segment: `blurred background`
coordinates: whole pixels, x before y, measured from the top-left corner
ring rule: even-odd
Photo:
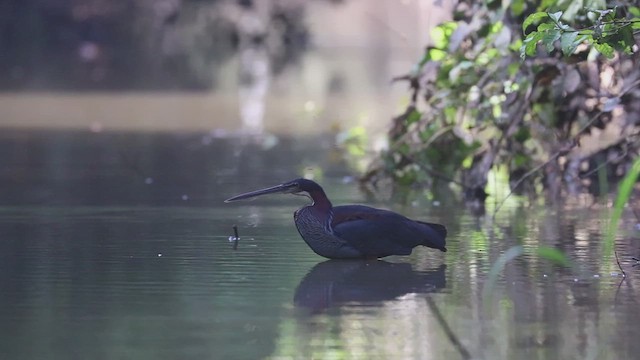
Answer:
[[[637,336],[637,282],[620,287],[618,268],[601,245],[610,210],[581,197],[564,210],[522,197],[505,201],[504,212],[493,198],[487,211],[464,207],[448,184],[432,192],[413,174],[423,169],[397,155],[415,144],[417,157],[458,172],[476,160],[476,148],[461,139],[468,132],[454,132],[458,116],[443,120],[451,136],[424,125],[435,112],[411,112],[411,88],[392,79],[410,74],[425,56],[432,28],[453,16],[452,1],[435,0],[1,0],[0,13],[0,359],[395,359],[470,358],[464,344],[476,358],[551,358],[634,358],[640,351]],[[292,224],[292,211],[306,201],[295,197],[267,197],[253,203],[224,204],[230,196],[303,176],[315,178],[335,204],[365,203],[447,226],[447,254],[418,249],[409,256],[371,263],[325,262],[307,247]],[[485,114],[477,127],[489,124],[500,131],[480,138],[489,142],[504,130],[492,115],[501,103],[508,109],[506,86],[494,86],[512,75],[502,70],[508,63],[525,94],[533,75],[511,48],[521,37],[502,31],[480,33],[476,28],[501,29],[493,14],[520,33],[524,4],[532,12],[538,1],[459,1],[458,22],[474,24],[460,40],[469,37],[449,59],[467,64],[467,49],[477,50],[478,63],[447,85],[461,96],[441,93],[442,110],[473,108],[468,117]],[[602,93],[546,96],[554,92],[540,91],[548,107],[540,107],[538,122],[505,115],[509,122],[538,125],[540,144],[527,151],[523,144],[530,136],[508,136],[527,166],[536,166],[556,149],[555,116],[564,120],[569,96],[576,108]],[[389,163],[400,168],[397,178],[420,186],[382,198],[391,186],[380,186],[373,195],[353,181],[367,166],[367,156],[385,148],[393,117],[406,125]],[[636,219],[627,219],[624,238],[616,245],[626,268],[637,265]],[[489,80],[483,102],[467,103],[465,82],[476,84],[478,76]],[[543,259],[542,250],[564,251],[576,264],[572,271]],[[489,177],[491,194],[510,191],[507,175]],[[551,77],[582,89],[577,70],[558,77],[560,70]],[[450,146],[422,146],[432,135]],[[441,30],[440,52],[450,45]],[[567,88],[550,81],[544,86],[561,91]],[[503,53],[495,50],[493,37],[499,37]],[[506,153],[502,162],[521,166]],[[519,13],[503,10],[519,4]],[[428,76],[435,68],[412,75]],[[598,69],[586,68],[598,80]],[[418,95],[427,98],[432,85]],[[517,97],[529,105],[529,95]],[[231,231],[237,225],[241,241]]]
[[[5,0],[0,6],[0,126],[4,128],[35,129],[73,129],[99,131],[212,131],[219,135],[231,132],[260,133],[264,131],[288,135],[339,132],[358,126],[366,127],[370,134],[384,134],[393,114],[407,105],[409,95],[404,84],[391,85],[392,77],[409,73],[424,51],[424,46],[429,43],[429,29],[451,14],[448,3],[426,0],[262,0]]]

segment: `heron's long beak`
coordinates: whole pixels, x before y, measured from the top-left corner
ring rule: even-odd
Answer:
[[[259,196],[264,195],[278,193],[291,193],[296,186],[296,184],[281,184],[279,185],[263,189],[253,191],[237,195],[226,200],[225,199],[225,203],[227,203],[240,200],[249,199]]]

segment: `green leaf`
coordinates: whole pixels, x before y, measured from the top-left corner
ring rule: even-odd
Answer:
[[[551,30],[556,28],[556,25],[552,23],[542,23],[537,27],[537,31],[542,32]]]
[[[473,156],[467,156],[462,162],[462,167],[466,169],[470,168],[473,162]]]
[[[594,43],[594,48],[603,55],[608,58],[613,58],[614,54],[614,48],[610,45],[606,43]]]
[[[435,47],[441,49],[447,48],[446,47],[448,43],[444,29],[440,27],[435,27],[431,32],[431,38]]]
[[[449,73],[449,79],[452,83],[456,83],[459,79],[460,75],[464,73],[464,70],[471,68],[473,65],[473,63],[469,61],[462,61],[451,69]]]
[[[448,53],[444,51],[439,49],[430,49],[429,52],[429,56],[431,60],[435,61],[439,61],[445,58],[447,54]]]
[[[513,0],[511,3],[511,12],[514,17],[518,17],[519,16],[524,12],[525,6],[525,1],[523,0]]]
[[[526,33],[526,30],[529,26],[530,25],[543,19],[548,18],[548,14],[545,12],[537,12],[528,16],[525,20],[523,24],[523,33],[527,34]]]
[[[633,6],[628,8],[629,13],[633,15],[635,17],[639,17],[640,19],[640,8],[638,7]]]
[[[422,115],[422,113],[416,110],[413,110],[406,118],[406,120],[407,124],[411,124],[417,122],[421,119]]]
[[[529,156],[522,154],[516,154],[513,161],[514,165],[515,168],[520,167],[530,162],[530,160]]]
[[[490,48],[485,51],[479,54],[476,59],[476,63],[481,66],[486,65],[492,61],[499,56],[499,52],[498,49],[494,48]]]
[[[540,10],[546,10],[552,6],[557,5],[555,4],[559,1],[557,0],[542,0],[542,1],[539,7],[537,8]]]
[[[553,21],[557,23],[560,19],[563,14],[563,12],[561,11],[560,11],[553,13],[549,13],[548,15]]]
[[[518,38],[517,38],[508,46],[509,50],[514,51],[518,51],[522,45],[523,44],[522,39]]]
[[[619,29],[618,32],[620,38],[619,45],[618,49],[625,52],[627,54],[632,54],[632,48],[635,44],[635,40],[634,38],[632,26],[626,25]]]
[[[550,52],[554,50],[554,44],[556,40],[560,39],[561,35],[561,31],[556,29],[554,29],[546,32],[543,36],[541,40],[542,42],[546,47],[547,52]]]
[[[448,124],[452,124],[455,123],[456,117],[458,110],[458,108],[454,106],[449,106],[444,109],[444,114]]]
[[[514,138],[517,142],[522,143],[531,138],[531,134],[529,129],[526,127],[522,127],[514,134]],[[520,163],[519,165],[516,159],[517,166],[522,164]],[[519,156],[525,156],[523,155],[519,154],[521,155]],[[527,159],[528,161],[528,157],[526,157]],[[516,158],[517,159],[517,155]]]
[[[497,282],[499,276],[502,271],[508,262],[520,256],[524,253],[524,249],[521,245],[517,245],[510,248],[498,257],[491,267],[488,274],[482,293],[483,301],[487,307],[493,298],[493,289]]]
[[[616,15],[616,11],[615,8],[611,8],[609,9],[603,10],[602,9],[601,14],[603,14],[602,20],[608,22],[612,22],[616,20],[615,13]]]
[[[520,69],[520,64],[515,62],[512,63],[507,66],[507,73],[508,73],[510,77],[514,77],[518,72]]]
[[[615,236],[617,232],[618,223],[622,215],[624,206],[631,196],[632,191],[640,173],[640,158],[636,158],[630,170],[624,178],[621,183],[618,190],[618,194],[614,203],[614,208],[610,218],[609,225],[606,232],[605,240],[603,243],[603,254],[608,257],[612,253],[614,248]]]
[[[560,250],[552,247],[546,246],[539,246],[534,252],[539,256],[558,265],[567,267],[571,266],[571,262],[564,253]]]
[[[576,19],[578,13],[584,10],[585,4],[591,3],[591,5],[595,5],[594,3],[601,0],[573,1],[567,1],[568,5],[564,10],[563,18],[568,19]],[[604,1],[601,2],[604,3]]]
[[[498,280],[498,278],[504,269],[507,263],[526,253],[531,253],[530,251],[526,251],[524,247],[520,245],[517,245],[510,248],[498,257],[496,261],[492,265],[489,271],[482,293],[483,301],[487,310],[490,303],[493,299],[493,290]],[[563,252],[554,248],[546,246],[541,246],[533,250],[533,253],[545,259],[560,265],[568,267],[572,266],[571,262]]]
[[[561,36],[561,48],[564,55],[568,56],[572,54],[581,42],[576,40],[579,33],[573,31],[571,32],[563,32]]]
[[[449,43],[449,39],[454,30],[458,27],[456,22],[446,22],[432,29],[431,34],[431,38],[435,47],[439,49],[446,49]]]
[[[411,149],[409,145],[405,143],[402,143],[397,149],[398,153],[404,155],[409,154],[411,151]],[[395,162],[399,162],[401,160],[399,159]]]
[[[537,45],[538,41],[540,41],[544,35],[544,33],[538,32],[536,31],[529,34],[523,42],[523,44],[520,50],[520,56],[523,62],[526,56],[534,56],[536,53]]]
[[[499,32],[504,26],[505,25],[501,22],[503,21],[497,21],[491,26],[490,30],[490,34],[495,34]]]

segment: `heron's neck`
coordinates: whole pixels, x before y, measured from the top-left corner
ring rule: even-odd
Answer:
[[[309,194],[313,201],[312,208],[316,216],[324,222],[330,221],[330,219],[332,216],[332,205],[330,201],[322,190],[317,190],[309,193]]]

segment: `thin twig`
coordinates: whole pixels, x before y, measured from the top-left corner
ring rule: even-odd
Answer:
[[[620,263],[617,252],[614,246],[614,253],[616,261],[617,264],[619,268],[622,273],[624,279],[626,277],[626,273],[623,269]],[[615,247],[615,244],[614,245]]]
[[[580,129],[576,134],[575,137],[576,138],[582,134],[584,132],[604,113],[603,111],[599,111],[599,112],[592,116]]]
[[[538,171],[555,159],[560,155],[560,150],[551,156],[548,160],[544,162],[530,170],[517,180],[513,186],[511,190],[507,195],[498,205],[494,211],[493,216],[494,218],[502,206],[524,180]]]
[[[469,188],[466,186],[461,182],[454,179],[448,177],[441,173],[426,166],[422,164],[418,164],[419,167],[424,171],[434,178],[439,179],[445,182],[454,184],[459,186],[464,189],[465,189]]]
[[[398,28],[391,25],[390,21],[383,19],[379,16],[378,15],[368,11],[365,11],[366,16],[367,15],[373,20],[377,22],[385,28],[391,33],[395,34],[401,39],[402,39],[405,44],[409,43],[408,39],[408,35],[400,31]]]
[[[592,33],[581,33],[581,31],[592,31],[603,25],[624,24],[621,26],[619,26],[613,29],[607,30],[603,30],[602,33],[605,34],[614,33],[628,25],[635,23],[640,22],[640,20],[632,19],[622,19],[603,22],[594,25],[579,29],[562,29],[562,26],[563,25],[551,18],[557,27],[564,32],[571,33],[576,32],[580,35],[592,35]]]
[[[461,343],[456,335],[449,326],[445,319],[440,312],[438,308],[431,297],[427,296],[426,301],[430,309],[447,336],[458,352],[459,352],[463,359],[471,359],[471,356],[468,350]]]
[[[625,278],[626,279],[623,275],[623,277],[617,286],[616,291],[614,297],[614,304],[617,304],[618,295],[620,291],[622,283],[625,282]]]
[[[605,166],[611,163],[617,162],[624,159],[628,154],[628,150],[626,148],[623,153],[621,155],[614,159],[608,159],[600,164],[596,167],[588,172],[583,174],[578,177],[582,178],[586,178],[595,173]]]
[[[606,113],[602,110],[592,116],[581,128],[576,134],[573,139],[575,139],[588,129],[601,115]],[[620,98],[625,95],[634,88],[640,85],[640,80],[636,80],[636,81],[630,84],[629,87],[624,90],[619,93],[621,94],[616,95],[615,98]]]
[[[420,145],[417,149],[413,150],[412,149],[412,153],[417,153],[425,150],[430,146],[440,137],[451,131],[453,131],[453,126],[445,126],[447,127],[440,128],[431,136],[429,138],[426,142]]]
[[[621,97],[628,93],[630,91],[637,86],[639,86],[640,84],[640,79],[638,80],[637,80],[632,83],[617,96],[620,97]]]

